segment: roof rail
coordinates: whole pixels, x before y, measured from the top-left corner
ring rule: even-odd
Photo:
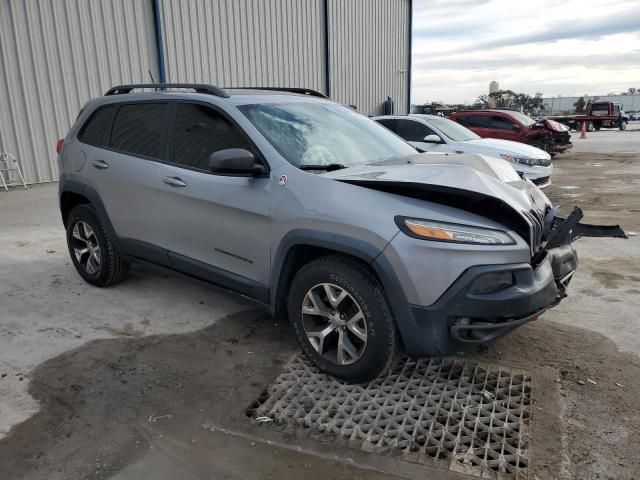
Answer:
[[[329,98],[324,94],[312,89],[297,87],[224,87],[228,89],[249,90],[259,90],[280,91],[306,95],[319,97],[324,98]]]
[[[195,90],[198,93],[203,93],[225,98],[229,97],[228,93],[216,86],[204,84],[188,83],[157,83],[153,84],[134,84],[118,85],[111,88],[105,93],[105,96],[124,94],[128,94],[134,89],[160,89],[162,90],[172,88],[186,88]]]

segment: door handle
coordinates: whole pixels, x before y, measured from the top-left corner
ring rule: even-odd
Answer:
[[[164,183],[173,187],[186,187],[187,185],[188,184],[178,177],[168,177],[166,176],[162,178]]]
[[[98,169],[105,169],[109,168],[109,165],[103,160],[96,160],[92,161],[92,166]]]

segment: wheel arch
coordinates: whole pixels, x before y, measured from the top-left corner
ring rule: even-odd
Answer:
[[[415,331],[415,322],[409,303],[390,262],[382,254],[382,249],[366,241],[322,231],[302,229],[291,231],[284,237],[279,246],[276,253],[271,275],[270,306],[275,316],[286,315],[286,293],[296,272],[305,264],[321,256],[331,254],[340,254],[347,255],[356,259],[367,265],[376,276],[383,286],[403,344],[409,340],[409,336]]]
[[[66,229],[68,218],[71,211],[75,206],[83,204],[89,204],[94,207],[113,243],[117,244],[118,238],[112,225],[101,198],[97,191],[92,187],[77,181],[62,178],[59,183],[59,192],[60,210],[63,223]]]

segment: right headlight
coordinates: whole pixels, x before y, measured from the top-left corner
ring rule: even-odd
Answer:
[[[515,157],[511,155],[507,154],[501,154],[500,156],[505,160],[510,161],[508,162],[516,163],[528,166],[533,166],[538,165],[539,161],[536,159],[525,157]]]
[[[514,239],[506,232],[499,230],[481,227],[428,220],[403,217],[396,217],[396,223],[403,232],[412,237],[428,240],[457,243],[493,245],[512,245],[516,243]]]

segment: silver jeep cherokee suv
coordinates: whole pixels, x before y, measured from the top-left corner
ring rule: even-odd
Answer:
[[[348,381],[364,382],[386,371],[402,351],[412,355],[445,355],[465,345],[491,340],[540,315],[560,300],[577,264],[571,234],[582,214],[578,209],[562,220],[543,193],[529,181],[496,169],[480,155],[420,155],[409,144],[374,121],[309,89],[223,89],[201,84],[119,85],[86,104],[59,149],[60,206],[71,258],[81,277],[101,288],[123,280],[132,261],[151,262],[224,287],[266,306],[273,315],[287,314],[301,348],[317,368]]]

